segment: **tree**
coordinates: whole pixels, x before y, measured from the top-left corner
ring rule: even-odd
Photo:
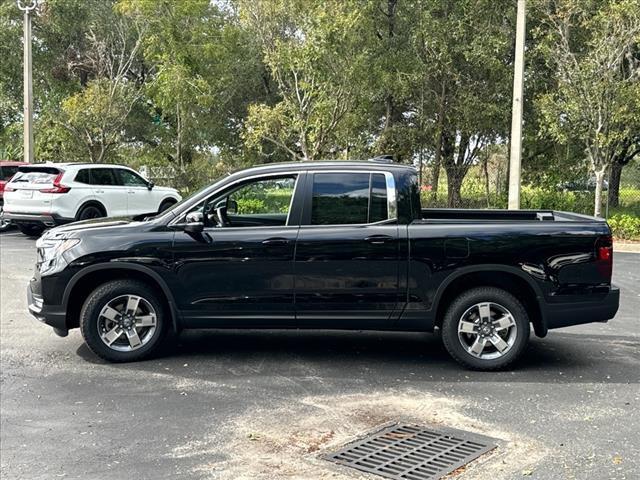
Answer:
[[[422,124],[429,128],[433,139],[435,176],[431,184],[435,187],[440,163],[444,166],[447,176],[449,207],[461,206],[461,185],[471,165],[477,163],[480,152],[489,144],[506,137],[509,107],[513,33],[514,29],[509,20],[515,18],[514,5],[505,5],[505,10],[496,10],[494,2],[482,0],[451,2],[436,2],[425,5],[421,1],[414,4],[415,27],[413,35],[413,43],[419,62],[420,91],[424,92],[428,109],[415,109],[426,117]]]
[[[353,75],[358,69],[362,56],[352,30],[357,27],[360,14],[349,2],[310,2],[302,0],[239,1],[242,19],[247,27],[259,38],[265,62],[273,82],[277,99],[275,103],[256,103],[250,107],[245,132],[246,144],[260,148],[262,141],[269,142],[286,153],[293,160],[317,160],[335,151],[340,128],[347,114],[357,101],[356,80]]]
[[[603,182],[605,174],[626,144],[637,132],[640,125],[640,60],[637,55],[640,38],[640,0],[625,0],[605,2],[594,9],[584,8],[592,5],[574,0],[546,3],[546,19],[549,28],[545,46],[548,59],[556,67],[558,79],[558,91],[548,93],[541,98],[540,104],[546,119],[547,126],[553,137],[560,141],[565,141],[571,136],[580,140],[584,145],[591,169],[596,179],[594,215],[601,216]]]

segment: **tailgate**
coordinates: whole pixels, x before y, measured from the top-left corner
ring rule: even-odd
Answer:
[[[11,180],[5,187],[4,197],[5,201],[5,211],[15,213],[41,213],[50,211],[52,199],[55,195],[45,191],[54,188],[54,183],[57,178],[65,172],[61,168],[49,166],[21,166]]]

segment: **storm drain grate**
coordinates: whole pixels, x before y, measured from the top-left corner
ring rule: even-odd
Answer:
[[[361,440],[349,444],[337,452],[324,456],[328,460],[365,472],[373,473],[391,479],[424,480],[438,479],[469,463],[483,454],[497,447],[496,441],[491,438],[459,430],[449,429],[433,430],[414,425],[400,425],[396,424],[374,433]]]

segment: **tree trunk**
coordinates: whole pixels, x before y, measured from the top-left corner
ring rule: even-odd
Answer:
[[[621,175],[623,165],[616,161],[614,161],[611,166],[609,179],[608,186],[608,201],[609,207],[619,207],[619,194]]]
[[[462,202],[461,195],[461,189],[462,181],[464,177],[461,171],[454,165],[450,165],[452,166],[446,168],[447,177],[448,195],[448,208],[457,208],[461,207]]]
[[[604,177],[605,167],[599,167],[601,168],[595,171],[596,183],[595,194],[594,203],[595,201],[594,210],[594,216],[598,217],[602,217],[602,194]]]
[[[485,186],[485,191],[487,208],[490,208],[490,185],[488,167],[489,156],[483,153],[483,159],[482,161],[484,174]]]

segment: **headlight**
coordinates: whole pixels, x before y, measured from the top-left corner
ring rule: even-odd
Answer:
[[[73,238],[67,239],[61,239],[41,237],[36,243],[38,255],[37,264],[39,270],[41,274],[50,274],[55,273],[61,270],[66,266],[67,262],[63,254],[68,251],[80,243],[80,239]]]

